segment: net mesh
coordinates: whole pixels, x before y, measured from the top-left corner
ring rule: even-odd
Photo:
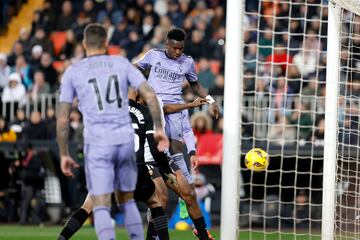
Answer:
[[[359,132],[360,128],[359,121],[360,85],[360,17],[352,12],[343,9],[341,10],[340,49],[340,70],[339,77],[340,85],[338,103],[339,103],[338,116],[338,138],[337,145],[338,149],[337,154],[336,201],[335,222],[335,229],[338,239],[359,239],[360,237],[360,178],[359,172],[360,168],[359,159],[360,154],[359,147]]]
[[[267,171],[259,172],[249,171],[241,160],[241,189],[239,217],[240,238],[249,239],[275,239],[287,239],[308,236],[318,238],[320,234],[321,218],[322,175],[324,128],[327,22],[328,2],[319,0],[276,0],[246,1],[244,32],[244,95],[241,138],[243,156],[251,148],[260,147],[269,153],[271,161]]]

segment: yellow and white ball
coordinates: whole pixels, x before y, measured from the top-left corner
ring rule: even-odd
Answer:
[[[268,153],[263,150],[259,148],[254,148],[247,152],[247,153],[245,157],[245,164],[248,169],[255,171],[261,171],[266,170],[269,164],[269,157]]]

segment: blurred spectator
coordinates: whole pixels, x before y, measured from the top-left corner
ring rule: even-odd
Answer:
[[[224,94],[224,76],[221,74],[217,74],[215,80],[215,85],[209,90],[209,94],[217,96],[223,96]]]
[[[161,49],[165,47],[164,41],[165,43],[165,38],[166,34],[161,27],[157,26],[156,28],[155,26],[154,34],[153,38],[150,40],[150,44],[155,48],[159,48]]]
[[[64,1],[62,4],[62,9],[61,14],[57,16],[55,30],[60,31],[65,31],[71,28],[72,25],[75,21],[75,15],[73,15],[72,5],[71,1]]]
[[[32,76],[33,75],[31,66],[27,62],[24,56],[18,56],[16,60],[15,71],[16,73],[20,74],[23,83],[26,89],[30,89],[33,83]]]
[[[97,14],[97,10],[94,6],[94,4],[93,0],[84,0],[83,5],[83,11],[80,13],[84,15],[87,23],[91,23],[96,21]]]
[[[285,226],[293,228],[295,224],[295,228],[309,228],[310,218],[311,217],[310,212],[308,192],[301,190],[296,194],[295,204],[288,204],[287,206],[283,207],[282,215]]]
[[[15,64],[16,60],[18,56],[22,56],[24,53],[24,48],[22,44],[18,41],[16,41],[13,46],[12,51],[8,57],[8,62],[9,66],[13,67]]]
[[[24,56],[28,59],[30,57],[32,46],[30,40],[30,32],[27,28],[23,27],[20,30],[19,37],[18,41],[23,45],[24,52]]]
[[[103,22],[103,20],[107,17],[109,17],[111,21],[115,26],[121,21],[123,17],[123,13],[117,8],[116,3],[114,0],[106,0],[105,3],[105,9],[100,11],[97,16],[97,22]]]
[[[45,171],[43,167],[42,160],[31,144],[28,144],[24,158],[21,160],[20,177],[22,181],[21,196],[20,217],[19,224],[23,225],[27,223],[29,219],[29,213],[30,213],[32,224],[40,224],[43,220],[42,212],[44,207],[43,204],[41,189],[44,187],[44,181]]]
[[[58,12],[55,6],[57,5],[52,1],[50,0],[46,0],[44,3],[42,11],[43,13],[43,21],[45,26],[47,26],[47,30],[53,31],[54,29],[55,31],[56,17],[58,13]],[[60,13],[60,10],[59,11]]]
[[[279,77],[281,78],[275,79],[273,81],[273,85],[275,82],[276,86],[273,90],[275,96],[272,104],[274,105],[273,107],[277,114],[285,115],[289,115],[291,111],[292,107],[292,100],[293,100],[292,96],[291,96],[293,92],[292,87],[288,85],[286,79],[283,77]]]
[[[127,8],[126,13],[126,18],[129,26],[135,28],[139,26],[140,26],[141,19],[140,15],[137,10],[136,8],[130,7],[131,8]]]
[[[41,71],[36,71],[34,74],[34,83],[31,90],[31,100],[35,102],[40,100],[41,95],[45,96],[50,93],[50,87],[49,83],[46,82],[45,79],[44,73]]]
[[[110,44],[116,45],[120,45],[120,46],[126,42],[128,38],[128,35],[130,30],[128,26],[128,23],[126,19],[123,19],[122,21],[117,24],[114,32],[111,39],[110,40]]]
[[[201,135],[209,133],[212,133],[212,120],[207,113],[203,112],[197,112],[193,114],[190,119],[192,127],[193,127],[194,134],[197,140],[198,140]]]
[[[316,51],[309,49],[302,48],[294,57],[293,60],[294,63],[297,67],[302,77],[306,78],[309,74],[314,73],[316,70],[317,65],[318,61],[318,54]]]
[[[39,45],[43,48],[44,51],[53,54],[53,47],[52,43],[48,37],[44,29],[40,27],[35,30],[35,34],[33,38],[31,40],[31,44],[32,46]]]
[[[154,21],[154,25],[158,25],[160,20],[160,18],[158,14],[154,11],[154,7],[152,2],[150,1],[145,1],[143,11],[143,15],[151,15],[153,17]]]
[[[40,62],[41,56],[43,52],[43,50],[41,46],[39,45],[35,45],[34,47],[33,45],[31,52],[31,56],[29,60],[29,62],[33,70],[35,70],[39,68],[40,66]]]
[[[61,60],[70,59],[73,55],[74,50],[76,45],[76,41],[74,32],[71,30],[67,30],[66,33],[66,40],[65,44],[62,48],[60,52],[60,57],[59,57]]]
[[[305,104],[299,101],[296,101],[295,112],[294,110],[291,116],[290,123],[290,124],[297,125],[299,129],[298,133],[299,133],[298,139],[307,141],[311,139],[312,133],[312,129],[313,123],[310,111],[310,109],[306,108]]]
[[[339,135],[338,133],[339,140],[337,140],[343,144],[347,144],[356,145],[359,143],[359,135],[357,134],[359,126],[359,120],[358,116],[352,116],[346,115],[344,120],[341,124],[339,128]]]
[[[288,120],[286,116],[279,115],[275,124],[272,124],[269,128],[268,137],[269,141],[275,144],[281,145],[286,144],[295,144],[296,142],[296,132],[294,127],[290,125]]]
[[[168,10],[168,8],[167,1],[165,0],[157,0],[156,2],[155,0],[154,7],[154,12],[156,12],[159,16],[163,16],[167,14]]]
[[[199,62],[198,79],[201,84],[208,90],[210,89],[214,86],[215,76],[211,71],[210,68],[210,63],[208,59],[204,58],[200,58]]]
[[[6,120],[2,117],[0,117],[0,142],[15,142],[17,140],[17,136],[15,132],[11,129],[9,127]]]
[[[206,45],[204,39],[204,32],[199,30],[193,30],[189,40],[186,41],[185,49],[185,53],[188,55],[189,55],[195,59],[193,60],[197,60],[201,57],[207,56]]]
[[[272,50],[273,38],[271,29],[265,29],[263,33],[260,34],[259,47],[259,51],[260,57],[259,55],[259,60],[265,59],[271,54]]]
[[[109,17],[105,17],[101,23],[102,25],[105,29],[107,33],[107,41],[110,41],[111,40],[115,30],[115,27],[113,26]]]
[[[256,71],[257,63],[256,59],[257,57],[257,52],[258,48],[256,44],[252,43],[247,46],[247,52],[244,57],[244,65],[245,71],[249,71],[254,72]]]
[[[8,81],[8,77],[10,73],[10,67],[11,66],[7,65],[7,57],[5,53],[0,53],[0,90],[2,93],[3,88],[7,85]]]
[[[211,19],[214,13],[213,14],[213,9],[207,7],[207,5],[206,1],[202,0],[198,0],[200,1],[196,1],[195,7],[193,9],[190,13],[190,15],[195,21],[202,20],[206,19],[209,20]]]
[[[176,1],[170,1],[168,5],[169,6],[167,15],[168,15],[171,20],[172,23],[177,27],[181,27],[183,23],[186,16],[184,13],[184,12],[179,11],[179,3]]]
[[[173,27],[173,25],[170,18],[167,16],[165,15],[160,17],[160,21],[158,26],[162,28],[164,32],[168,33],[167,32]]]
[[[15,120],[11,122],[10,127],[14,132],[16,132],[18,139],[22,139],[22,135],[25,127],[28,123],[28,121],[25,116],[25,112],[24,109],[20,108],[18,108],[16,112],[15,119]]]
[[[314,133],[314,137],[313,140],[315,144],[323,144],[325,128],[325,119],[324,117],[320,117],[316,124],[316,128]]]
[[[24,139],[27,140],[42,140],[47,139],[47,135],[46,126],[44,122],[42,121],[41,117],[40,112],[36,111],[32,111],[30,115],[30,120],[29,124],[25,127],[24,132]]]
[[[17,73],[13,73],[9,75],[8,79],[8,83],[6,87],[4,88],[2,96],[2,102],[6,103],[15,102],[19,104],[20,105],[24,104],[26,101],[26,90],[23,84],[22,84],[20,75]]]
[[[287,52],[287,51],[286,47],[282,44],[276,44],[274,48],[274,50],[273,54],[266,57],[266,61],[269,65],[270,64],[268,71],[270,71],[270,73],[276,73],[276,71],[271,69],[275,66],[281,66],[282,71],[281,75],[283,76],[286,74],[287,66],[288,64],[292,62],[292,58]]]
[[[225,27],[225,12],[223,7],[221,6],[216,6],[214,10],[214,15],[211,21],[211,27],[214,32],[215,32],[221,27]]]
[[[43,72],[45,76],[45,81],[50,85],[52,92],[55,88],[57,83],[57,73],[53,66],[52,65],[52,58],[50,54],[46,52],[44,52],[41,57],[40,67],[39,70]]]
[[[84,127],[82,121],[82,117],[79,111],[77,110],[72,110],[70,114],[70,139],[77,143],[82,143],[83,141],[83,131]]]
[[[152,16],[150,15],[145,15],[143,19],[142,30],[142,34],[144,42],[145,41],[149,41],[154,35],[154,28],[155,30],[154,20]]]
[[[77,43],[77,45],[75,47],[74,54],[73,52],[73,57],[71,59],[72,63],[74,63],[80,60],[85,56],[85,52],[81,43]]]
[[[33,36],[34,36],[35,33],[38,28],[43,28],[44,26],[43,22],[43,18],[41,10],[36,10],[35,12],[34,10],[31,26],[31,31],[30,35]]]
[[[55,140],[56,138],[56,121],[55,112],[54,108],[50,107],[48,107],[46,111],[46,116],[45,123],[46,127],[47,139]]]
[[[82,15],[78,15],[77,19],[76,17],[76,21],[73,25],[72,28],[74,32],[76,40],[78,41],[82,41],[83,37],[83,31],[87,23],[85,17]]]
[[[207,57],[211,59],[215,59],[217,60],[224,61],[225,55],[225,36],[226,32],[225,27],[220,27],[217,32],[215,32],[211,40],[210,38],[209,45],[206,49],[207,49],[207,54],[209,55],[204,55]]]
[[[142,50],[144,43],[140,37],[137,31],[134,29],[129,32],[129,41],[125,44],[121,46],[126,49],[127,49],[127,57],[130,61],[139,54]]]

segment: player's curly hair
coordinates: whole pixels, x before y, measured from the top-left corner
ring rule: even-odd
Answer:
[[[186,39],[186,35],[185,31],[181,28],[173,28],[169,30],[167,34],[167,39],[171,40],[180,41],[184,41]]]

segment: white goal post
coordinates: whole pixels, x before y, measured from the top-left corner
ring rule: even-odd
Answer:
[[[239,128],[241,114],[242,90],[242,80],[243,70],[242,66],[243,50],[243,30],[242,32],[243,24],[244,0],[227,0],[226,20],[227,24],[226,29],[226,44],[225,67],[225,77],[224,106],[224,122],[223,133],[224,133],[222,173],[221,206],[221,235],[220,239],[234,240],[238,240],[238,225],[239,187],[240,145],[240,132],[235,130]]]
[[[321,239],[360,239],[360,0],[267,0],[249,1],[227,0],[224,117],[224,140],[222,172],[221,239],[231,240],[244,239]],[[270,164],[267,170],[262,172],[251,171],[244,166],[243,159],[247,151],[258,146],[267,151],[270,157]]]
[[[326,240],[330,240],[334,239],[335,198],[336,175],[337,153],[337,132],[338,104],[339,78],[340,34],[340,7],[332,2],[330,2],[328,8],[328,31],[327,46],[328,50],[327,59],[326,82],[325,122],[324,150],[323,171],[323,189],[322,222],[322,239]]]

